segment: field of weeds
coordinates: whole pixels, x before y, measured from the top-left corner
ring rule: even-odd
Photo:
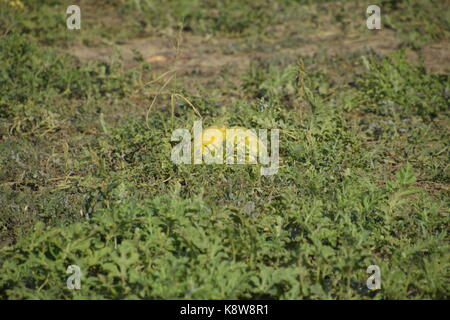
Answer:
[[[448,299],[450,271],[449,221],[450,185],[449,150],[450,135],[450,0],[380,0],[382,29],[370,31],[366,26],[368,1],[236,0],[217,1],[201,0],[77,0],[81,13],[81,29],[68,30],[66,9],[73,2],[62,0],[0,0],[0,299]],[[279,132],[279,164],[273,175],[261,174],[265,164],[207,164],[175,163],[171,156],[178,143],[171,138],[176,129],[187,129],[195,145],[193,127],[200,120],[204,128],[253,128]],[[370,264],[381,268],[381,289],[369,290],[366,284]],[[66,283],[70,264],[81,270],[81,290],[69,290]]]

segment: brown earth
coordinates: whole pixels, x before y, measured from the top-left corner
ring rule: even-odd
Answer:
[[[108,61],[117,52],[122,58],[126,70],[135,67],[139,64],[135,60],[136,52],[140,53],[146,62],[151,63],[156,69],[177,70],[178,75],[189,74],[194,71],[206,77],[216,74],[224,67],[228,66],[238,73],[247,69],[252,60],[262,60],[275,57],[310,57],[322,52],[331,56],[364,51],[372,51],[383,55],[400,48],[400,43],[395,37],[394,31],[384,30],[369,37],[363,37],[356,35],[340,37],[338,33],[331,32],[317,36],[306,37],[294,40],[298,45],[294,43],[287,48],[276,42],[258,42],[258,50],[248,50],[242,39],[210,38],[184,34],[177,54],[176,39],[155,37],[130,40],[120,45],[95,47],[89,47],[82,45],[75,45],[69,48],[68,52],[83,61],[95,60]],[[450,57],[450,41],[437,42],[425,46],[419,51],[407,50],[407,55],[410,60],[416,62],[423,59],[425,67],[437,73],[449,73]]]

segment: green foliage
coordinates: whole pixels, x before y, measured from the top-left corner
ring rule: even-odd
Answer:
[[[399,33],[405,43],[411,45],[414,49],[418,49],[422,46],[432,41],[436,41],[448,39],[450,35],[450,11],[449,6],[450,2],[447,0],[442,1],[438,0],[425,1],[417,0],[407,0],[403,1],[391,0],[385,0],[380,3],[383,13],[383,23],[387,28],[392,29]],[[428,18],[433,17],[433,19]]]
[[[221,114],[226,124],[277,128],[291,135],[283,134],[280,141],[282,164],[279,173],[272,177],[260,177],[256,167],[174,165],[170,160],[170,134],[173,127],[190,127],[195,116],[188,106],[178,105],[185,113],[168,124],[166,111],[155,112],[147,125],[141,121],[133,121],[114,129],[91,146],[96,152],[99,164],[91,174],[110,183],[87,192],[81,211],[86,220],[70,224],[64,223],[49,228],[39,223],[13,247],[2,249],[0,290],[6,298],[225,298],[265,298],[288,299],[311,298],[441,298],[446,296],[445,269],[448,264],[448,246],[443,242],[446,237],[446,219],[439,214],[439,208],[423,190],[414,187],[416,180],[413,167],[408,164],[398,171],[395,179],[378,186],[374,169],[367,158],[362,136],[354,136],[348,128],[343,109],[337,109],[324,101],[317,86],[324,75],[305,73],[305,88],[316,103],[316,109],[306,122],[283,105],[290,101],[277,86],[295,85],[295,67],[289,66],[280,72],[259,70],[264,76],[253,78],[254,70],[248,77],[256,88],[266,87],[271,104],[263,110],[244,99]],[[365,289],[366,267],[375,263],[382,267],[383,291],[371,293]],[[80,265],[82,272],[82,290],[70,292],[65,285],[65,269],[72,264]],[[199,109],[206,110],[207,101],[196,99]],[[205,117],[205,125],[213,121],[213,117]],[[301,93],[294,89],[292,100]]]
[[[22,34],[42,40],[42,43],[46,45],[53,45],[56,43],[73,39],[73,34],[68,33],[66,29],[60,27],[65,25],[65,15],[66,7],[64,1],[56,0],[17,1],[23,5],[18,6],[9,4],[14,1],[2,0],[0,3],[0,29],[2,33],[11,31],[11,29],[20,30]]]
[[[182,21],[183,27],[187,30],[202,33],[224,34],[231,35],[241,35],[245,33],[254,33],[262,30],[268,25],[273,22],[273,11],[279,10],[277,5],[270,1],[265,0],[247,1],[236,0],[216,1],[204,1],[170,0],[163,3],[151,0],[143,1],[139,1],[121,0],[125,5],[125,9],[137,10],[146,21],[150,21],[151,25],[155,28],[159,27],[178,26]]]
[[[373,105],[373,111],[384,115],[391,115],[412,112],[427,118],[435,117],[441,112],[447,112],[450,101],[448,96],[445,92],[449,89],[450,82],[447,75],[439,75],[431,74],[422,67],[413,66],[407,62],[403,53],[399,52],[388,57],[379,62],[373,60],[369,61],[365,58],[363,58],[366,65],[369,71],[358,83],[365,99],[369,99]]]
[[[137,70],[122,74],[120,63],[101,63],[79,66],[75,59],[67,55],[60,55],[51,50],[41,50],[36,43],[14,33],[7,36],[0,40],[0,63],[2,67],[0,74],[0,84],[4,93],[0,98],[0,112],[5,118],[14,119],[13,125],[8,129],[20,132],[32,132],[39,129],[46,132],[56,130],[63,124],[59,116],[65,111],[54,105],[64,99],[69,100],[124,96],[132,88]]]
[[[366,52],[331,57],[321,52],[308,58],[259,59],[239,79],[225,68],[219,75],[197,83],[193,77],[179,74],[164,90],[181,95],[193,104],[162,94],[146,117],[150,102],[144,94],[158,89],[155,70],[142,63],[134,69],[123,67],[120,59],[113,57],[111,62],[83,62],[41,44],[68,45],[73,37],[56,26],[64,23],[64,8],[61,2],[44,0],[26,4],[24,12],[1,3],[0,22],[0,177],[0,299],[138,299],[448,299],[449,240],[448,233],[449,136],[448,132],[449,78],[409,63],[401,51],[382,58]],[[155,1],[99,1],[105,12],[118,14],[123,23],[100,24],[87,17],[77,40],[120,39],[154,30],[168,34],[184,20],[185,31],[198,34],[237,36],[248,42],[247,50],[279,22],[284,39],[271,39],[278,45],[302,45],[291,38],[337,19],[347,32],[352,29],[350,8],[361,7],[360,2],[348,1],[337,9],[325,1],[166,1],[157,6]],[[203,127],[214,125],[280,129],[280,169],[274,176],[260,176],[260,165],[175,165],[170,159],[173,129],[191,127],[199,117],[192,107],[202,115]],[[368,291],[366,268],[373,263],[381,267],[381,291]],[[67,266],[74,264],[81,268],[81,290],[67,290]],[[388,17],[403,12],[404,4],[389,0]],[[429,39],[443,39],[435,27],[443,22],[426,19],[431,29]],[[409,10],[405,19],[397,22],[404,31],[417,19]],[[305,29],[297,29],[299,19]],[[430,15],[437,12],[428,6]]]
[[[23,237],[15,247],[2,249],[0,287],[4,298],[172,298],[204,299],[209,298],[296,298],[370,297],[364,286],[364,271],[368,264],[374,262],[382,266],[384,291],[377,297],[396,298],[413,293],[417,297],[437,298],[445,296],[445,262],[448,258],[448,246],[438,245],[444,236],[443,226],[425,199],[411,203],[410,218],[405,220],[401,210],[383,210],[384,199],[391,199],[389,189],[376,187],[370,183],[346,179],[336,191],[326,196],[327,200],[317,195],[302,197],[288,190],[276,205],[283,210],[256,216],[236,207],[215,206],[210,202],[194,196],[191,201],[180,198],[180,185],[176,185],[169,195],[141,201],[136,201],[123,195],[123,186],[112,187],[123,197],[114,199],[109,208],[97,209],[87,221],[50,228],[38,222],[30,234]],[[72,264],[80,266],[82,273],[82,290],[70,292],[65,285],[65,269]],[[410,169],[406,168],[398,173],[397,185],[411,182]],[[419,219],[419,215],[426,215],[427,224],[426,228]],[[398,233],[408,234],[408,238],[400,239],[394,236]],[[427,283],[434,283],[436,287],[428,287]]]

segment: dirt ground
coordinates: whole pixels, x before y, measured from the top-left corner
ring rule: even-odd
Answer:
[[[302,44],[294,47],[284,48],[277,42],[262,42],[258,44],[264,50],[248,50],[241,39],[213,38],[207,38],[184,33],[177,49],[177,38],[149,38],[133,39],[119,45],[105,45],[97,47],[90,47],[83,45],[74,45],[67,51],[82,61],[96,60],[107,61],[116,52],[120,54],[123,59],[125,69],[134,68],[138,64],[134,59],[136,52],[140,53],[145,61],[152,64],[156,69],[165,70],[174,69],[178,71],[178,75],[189,74],[195,71],[205,77],[209,77],[219,72],[224,66],[228,66],[236,72],[247,70],[251,60],[262,60],[277,57],[294,58],[299,56],[306,57],[311,57],[324,50],[330,56],[363,51],[371,51],[383,55],[401,48],[401,44],[392,31],[384,30],[369,37],[355,36],[342,37],[336,32],[331,31],[298,40]],[[450,41],[442,41],[427,45],[417,51],[407,49],[407,57],[414,62],[423,61],[426,68],[438,73],[449,73],[448,66],[450,62]]]

